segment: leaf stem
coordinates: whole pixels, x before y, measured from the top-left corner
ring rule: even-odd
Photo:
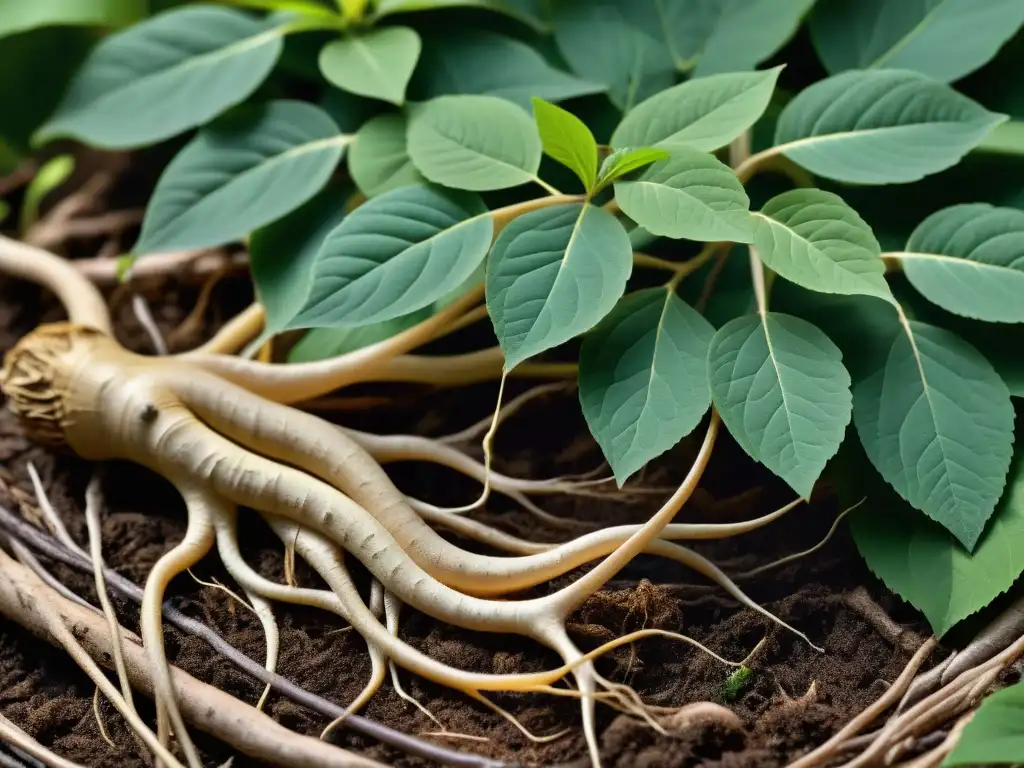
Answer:
[[[494,230],[495,236],[512,221],[520,216],[533,211],[542,209],[552,205],[582,202],[586,199],[584,195],[575,195],[553,194],[549,196],[529,200],[492,210],[490,214],[494,222]]]
[[[548,192],[552,196],[565,196],[559,190],[538,176],[534,176],[533,179],[536,183]]]

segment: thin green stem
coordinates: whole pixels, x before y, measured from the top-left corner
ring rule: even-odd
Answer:
[[[538,176],[534,176],[533,180],[552,196],[563,196],[563,193],[552,185],[548,183]]]

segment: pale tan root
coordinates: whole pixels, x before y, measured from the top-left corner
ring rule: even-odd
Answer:
[[[41,762],[49,768],[86,768],[86,767],[57,755],[43,746],[0,713],[0,739],[16,747],[25,753]]]
[[[194,490],[182,488],[181,491],[189,508],[188,525],[184,539],[157,561],[146,580],[140,617],[141,631],[145,647],[150,658],[151,672],[157,706],[158,733],[161,743],[166,743],[168,732],[168,720],[191,768],[203,768],[198,752],[188,735],[184,720],[175,699],[169,664],[165,654],[161,607],[167,585],[175,576],[193,566],[210,551],[214,538],[212,522],[201,505],[196,504],[192,499],[198,495]]]
[[[85,507],[90,553],[94,571],[94,582],[97,595],[113,639],[113,660],[121,692],[129,709],[138,717],[131,691],[124,660],[124,638],[107,590],[104,572],[105,564],[102,554],[102,529],[100,515],[101,504],[98,473],[94,475],[86,488]],[[140,748],[144,746],[140,739]]]
[[[242,752],[266,763],[294,768],[386,768],[382,764],[288,730],[254,708],[172,666],[171,676],[180,710],[196,727]],[[104,618],[59,597],[47,588],[29,571],[17,563],[5,562],[3,570],[5,578],[0,580],[0,612],[37,635],[55,644],[62,644],[53,631],[60,632],[63,622],[54,623],[50,617],[36,609],[42,604],[53,605],[78,638],[89,659],[108,659],[111,641]],[[125,648],[128,674],[134,689],[151,696],[153,688],[146,651],[140,646],[129,642]],[[114,697],[120,698],[115,687],[107,682]],[[153,748],[158,752],[159,744],[153,735]],[[96,667],[97,676],[105,680],[103,673]],[[168,755],[172,764],[177,762]]]
[[[90,623],[100,622],[103,627],[103,638],[111,640],[103,646],[103,653],[108,655],[114,639],[106,634],[105,619],[62,598],[50,589],[29,570],[14,561],[5,553],[0,550],[0,565],[6,578],[0,580],[0,601],[13,599],[21,610],[32,616],[33,624],[27,624],[19,618],[17,622],[36,632],[36,626],[62,647],[114,705],[131,727],[169,768],[182,768],[180,764],[125,701],[115,686],[113,686],[93,659],[93,655],[83,645],[89,638],[84,636],[80,642],[66,624],[68,616],[76,616],[76,624],[80,624],[76,614],[87,616]],[[1,610],[10,616],[19,612],[0,606]],[[3,593],[9,587],[12,594]]]
[[[92,703],[94,717],[102,739],[113,749],[117,749],[117,745],[114,743],[109,734],[104,723],[100,706],[100,689],[95,686]]]

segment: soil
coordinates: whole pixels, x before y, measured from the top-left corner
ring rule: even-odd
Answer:
[[[741,584],[754,599],[825,648],[824,654],[679,566],[641,557],[576,612],[570,626],[581,646],[592,647],[622,632],[648,626],[687,633],[726,658],[740,660],[766,640],[748,664],[753,673],[734,699],[722,692],[729,669],[690,646],[663,639],[647,639],[606,656],[598,668],[608,679],[628,682],[648,703],[670,707],[709,699],[736,712],[743,727],[695,722],[662,736],[642,723],[598,705],[603,764],[635,768],[781,766],[823,741],[885,690],[909,660],[905,648],[894,647],[866,618],[842,603],[843,594],[863,585],[897,623],[924,638],[929,630],[916,613],[893,597],[867,572],[844,526],[829,543],[815,553]],[[67,657],[10,622],[0,618],[0,712],[57,753],[87,766],[144,766],[128,730],[109,702],[101,702],[101,715],[114,747],[104,741],[93,713],[93,685]],[[495,697],[537,735],[569,731],[549,743],[533,744],[501,717],[459,694],[401,672],[405,688],[452,731],[488,738],[484,743],[445,738],[446,744],[521,765],[588,766],[576,702],[544,696],[508,695]],[[184,508],[173,488],[154,474],[125,462],[103,467],[105,557],[109,566],[140,584],[156,559],[182,537],[185,525]],[[279,673],[342,705],[360,692],[371,670],[364,644],[340,619],[310,609],[276,606],[282,636]],[[498,469],[530,478],[586,471],[600,464],[600,453],[588,434],[573,392],[531,404],[502,428],[497,441]],[[82,496],[95,466],[74,457],[55,454],[26,442],[9,412],[0,413],[0,504],[30,516],[35,508],[26,467],[32,461],[74,538],[86,541]],[[518,637],[466,632],[407,609],[402,622],[402,638],[435,658],[470,670],[500,672],[536,670],[557,665],[553,654]],[[727,521],[754,517],[790,500],[786,490],[727,439],[721,441],[701,489],[680,520]],[[397,391],[389,407],[335,415],[358,428],[440,435],[464,427],[489,413],[496,387],[483,385],[456,392]],[[827,494],[761,531],[727,541],[699,543],[694,547],[734,574],[813,546],[828,532],[838,510]],[[169,596],[181,610],[212,625],[228,642],[260,661],[265,647],[257,619],[221,590],[205,587],[185,575],[174,581]],[[167,628],[169,660],[195,676],[254,704],[263,688],[198,641]],[[645,519],[660,503],[658,494],[623,498],[610,486],[601,498],[543,497],[543,508],[558,516],[602,525]],[[61,319],[61,309],[34,287],[6,282],[0,285],[0,352],[41,321]],[[396,482],[408,492],[439,504],[464,504],[479,488],[434,466],[394,466]],[[433,730],[433,723],[397,696],[389,681],[361,714],[410,734]],[[243,527],[243,553],[262,574],[283,581],[282,547],[254,514]],[[567,536],[497,497],[477,516],[519,535],[545,541]],[[167,332],[179,325],[197,301],[198,288],[167,283],[150,300],[159,325]],[[203,334],[208,334],[251,298],[245,278],[224,279],[214,291]],[[650,466],[641,481],[645,487],[666,487],[682,476],[696,447],[689,439]],[[326,724],[325,719],[272,693],[266,711],[289,728],[316,736]],[[424,763],[342,729],[333,736],[339,744],[388,764],[410,768]],[[129,348],[151,355],[150,343],[123,299],[117,314],[117,335]],[[51,563],[52,573],[95,604],[91,578]],[[209,766],[220,765],[232,755],[229,749],[193,732]],[[192,571],[198,579],[233,584],[213,555]],[[123,625],[138,631],[135,606],[115,601]],[[299,565],[300,582],[315,584],[310,572]],[[235,767],[255,765],[249,758],[235,756]],[[188,337],[177,342],[180,350],[201,340]],[[142,714],[153,717],[148,700]]]

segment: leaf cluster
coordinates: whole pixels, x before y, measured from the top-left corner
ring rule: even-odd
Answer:
[[[577,355],[581,411],[621,484],[693,431],[713,406],[744,451],[807,498],[823,476],[868,504],[853,519],[853,534],[871,570],[922,611],[940,634],[1008,589],[1024,568],[1024,468],[1014,456],[1015,397],[1024,396],[1024,204],[1015,157],[1024,156],[1024,96],[1005,75],[1024,65],[1024,5],[1018,0],[744,0],[659,2],[655,0],[243,0],[169,3],[147,17],[144,0],[80,0],[31,4],[0,0],[0,43],[62,26],[112,29],[91,47],[31,136],[37,148],[65,138],[103,149],[134,149],[172,141],[178,150],[159,179],[131,256],[246,241],[269,332],[306,331],[292,359],[309,360],[345,353],[410,327],[482,283],[489,317],[508,371],[537,355]],[[1018,173],[1016,186],[996,183],[1000,173]]]

